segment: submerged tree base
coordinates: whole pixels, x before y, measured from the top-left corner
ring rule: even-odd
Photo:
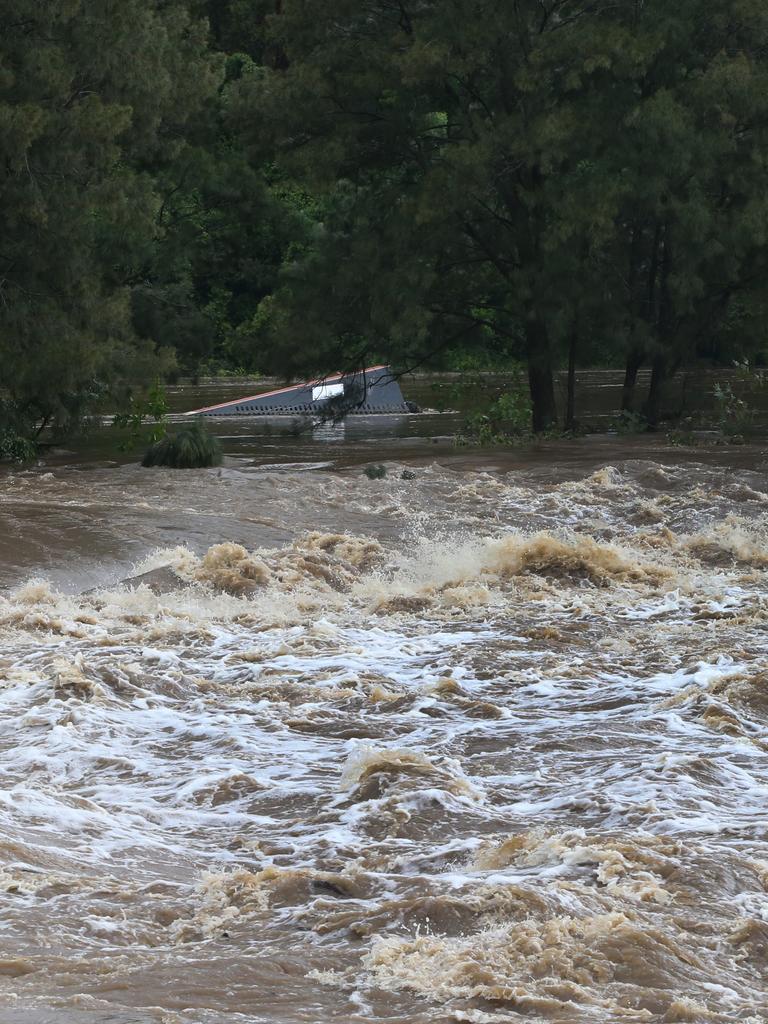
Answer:
[[[210,434],[202,423],[197,422],[183,429],[173,436],[166,437],[149,448],[140,464],[145,467],[165,466],[171,468],[202,468],[221,465],[222,455],[218,439]]]

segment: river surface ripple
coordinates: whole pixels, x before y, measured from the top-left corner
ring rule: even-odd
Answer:
[[[369,481],[356,469],[339,472],[259,472],[243,464],[216,471],[143,471],[133,466],[22,471],[2,479],[3,591],[0,597],[0,1018],[9,1024],[198,1024],[304,1022],[750,1022],[768,1021],[768,478],[765,472],[700,461],[631,459],[609,465],[557,474],[546,465],[490,471],[422,459],[410,480],[393,461],[386,479]]]

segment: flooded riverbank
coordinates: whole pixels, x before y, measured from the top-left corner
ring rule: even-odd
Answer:
[[[526,385],[517,373],[426,374],[405,375],[401,381],[404,396],[423,411],[407,415],[351,415],[341,424],[320,423],[310,417],[272,416],[216,417],[206,420],[206,426],[220,438],[225,453],[254,465],[277,469],[346,468],[377,459],[405,460],[453,457],[457,439],[466,432],[468,415],[486,411],[494,401]],[[669,410],[679,418],[669,426],[676,441],[691,440],[694,423],[700,431],[695,444],[705,462],[721,433],[768,435],[768,389],[757,375],[746,376],[743,370],[679,373],[669,387]],[[666,433],[617,437],[615,428],[620,422],[623,374],[615,370],[582,370],[576,376],[576,417],[587,451],[600,449],[609,460],[613,444],[636,446],[640,456],[681,457],[666,440]],[[102,420],[90,424],[64,447],[45,447],[43,461],[49,467],[126,465],[138,461],[146,448],[152,422],[134,438],[128,429],[116,430],[106,408]],[[185,414],[190,410],[263,393],[286,382],[276,379],[209,378],[170,386],[166,390],[171,430],[189,421]],[[726,422],[725,409],[715,401],[715,388],[745,402],[738,415],[745,423]],[[508,467],[536,463],[541,446],[524,442],[511,460],[501,460]],[[568,444],[553,449],[555,460],[567,466],[583,458],[585,448]],[[556,374],[556,391],[561,409],[565,407],[566,376]],[[638,378],[638,402],[648,390],[649,373],[641,371]],[[487,464],[486,450],[470,450],[467,459]],[[733,457],[738,465],[750,464],[743,455],[719,456],[721,462]]]
[[[680,451],[659,440],[586,439],[506,452],[457,452],[448,442],[406,437],[382,447],[364,436],[324,459],[302,458],[290,469],[231,448],[223,469],[167,472],[99,461],[66,466],[64,457],[3,477],[0,624],[1,897],[4,923],[0,986],[3,1019],[18,1024],[202,1024],[342,1021],[435,1024],[451,1021],[761,1022],[768,1018],[768,642],[768,456],[761,446]],[[368,481],[359,465],[386,460],[388,477]],[[148,572],[147,583],[120,585],[121,578]]]

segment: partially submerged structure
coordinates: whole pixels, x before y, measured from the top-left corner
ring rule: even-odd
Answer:
[[[209,417],[228,416],[270,415],[313,416],[325,419],[340,419],[347,415],[407,413],[410,409],[390,368],[385,364],[349,374],[336,374],[300,384],[191,411],[186,415],[200,415]]]

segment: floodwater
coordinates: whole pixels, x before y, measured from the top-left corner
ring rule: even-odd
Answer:
[[[437,420],[436,429],[396,439],[358,424],[344,442],[281,442],[281,457],[265,457],[259,441],[226,443],[222,470],[144,470],[121,459],[55,453],[34,470],[5,472],[0,493],[0,903],[0,1019],[6,1024],[419,1024],[537,1022],[767,1022],[768,1016],[768,453],[761,445],[676,449],[659,440],[589,438],[506,451],[455,450]],[[364,461],[385,462],[388,476],[370,481],[359,470]],[[242,439],[251,427],[231,420],[223,429]]]

